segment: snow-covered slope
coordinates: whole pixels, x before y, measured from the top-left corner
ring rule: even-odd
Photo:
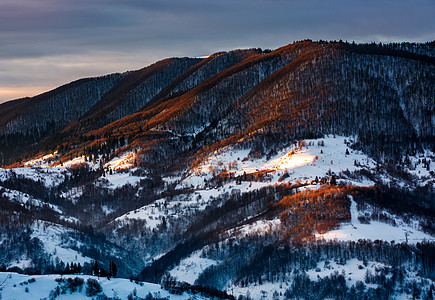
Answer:
[[[316,237],[318,239],[346,241],[357,241],[361,239],[374,240],[394,241],[400,243],[404,242],[415,243],[425,241],[435,241],[435,237],[423,232],[417,221],[413,219],[406,222],[401,218],[390,214],[387,211],[382,213],[387,214],[394,223],[392,224],[373,220],[364,222],[358,219],[359,216],[364,216],[365,213],[369,214],[370,206],[363,211],[358,211],[356,202],[352,199],[351,204],[351,222],[348,224],[342,223],[339,229],[329,231],[323,234],[317,234]]]
[[[181,295],[177,295],[171,294],[167,291],[162,289],[159,285],[145,282],[131,281],[127,279],[117,278],[108,278],[85,275],[35,275],[31,276],[7,272],[0,272],[0,298],[4,300],[43,299],[51,299],[56,293],[58,286],[60,291],[64,291],[52,299],[95,299],[96,296],[102,295],[114,299],[127,299],[129,295],[144,298],[150,295],[161,298],[170,299],[192,299],[192,295],[185,293]],[[91,278],[96,281],[101,287],[101,292],[89,293],[88,282]],[[77,284],[74,291],[70,288],[71,284],[67,281],[71,279],[82,284]],[[207,298],[196,295],[194,299],[207,299]]]
[[[88,274],[104,274],[117,264],[118,276],[187,287],[182,281],[215,288],[239,296],[251,291],[253,298],[311,298],[304,290],[323,291],[314,298],[384,298],[409,294],[424,298],[435,272],[434,259],[434,171],[433,57],[421,55],[432,53],[433,43],[420,44],[360,45],[337,42],[314,42],[305,40],[270,51],[254,49],[215,54],[205,59],[169,59],[144,69],[106,78],[83,80],[29,100],[21,100],[0,106],[0,163],[12,168],[0,170],[0,270],[46,274],[54,272],[69,274],[76,271]],[[356,282],[363,277],[360,265],[380,275],[367,276],[365,288]],[[328,294],[324,287],[341,285],[349,290],[339,294]],[[410,274],[418,278],[415,282],[397,280]],[[346,272],[342,277],[330,274],[330,270]],[[86,106],[74,107],[85,100]]]
[[[207,268],[217,263],[216,261],[202,257],[201,256],[201,251],[197,251],[193,253],[188,257],[182,260],[179,265],[170,271],[170,275],[176,278],[177,280],[189,283],[189,284],[193,284],[200,274]]]
[[[204,162],[192,170],[187,171],[185,176],[181,178],[167,178],[167,182],[175,183],[178,190],[193,189],[191,193],[175,196],[170,199],[164,198],[159,199],[152,203],[126,213],[116,218],[118,226],[128,226],[129,222],[136,220],[141,220],[145,226],[151,229],[155,228],[161,223],[164,217],[168,223],[174,223],[184,215],[190,215],[195,211],[202,211],[209,205],[213,204],[219,196],[225,194],[229,195],[250,192],[266,187],[283,184],[304,185],[298,190],[311,189],[317,189],[321,184],[322,178],[328,184],[332,175],[336,176],[338,183],[360,186],[370,186],[375,185],[374,181],[359,174],[361,170],[370,171],[377,174],[377,181],[388,183],[393,180],[403,186],[407,183],[399,178],[394,178],[389,174],[379,169],[379,163],[360,151],[351,149],[350,145],[355,141],[356,137],[331,136],[320,139],[304,140],[291,147],[284,149],[269,159],[249,157],[249,150],[227,147],[207,157]],[[341,225],[340,229],[317,235],[317,239],[355,241],[361,239],[380,240],[401,242],[406,240],[406,235],[410,243],[425,240],[433,240],[432,236],[423,232],[417,219],[412,219],[405,222],[402,218],[383,211],[396,223],[390,224],[379,221],[373,221],[363,224],[358,220],[358,216],[372,213],[375,208],[369,205],[361,211],[357,210],[356,203],[352,201],[351,209],[352,221]],[[279,227],[280,222],[278,218],[272,222],[260,220],[231,230],[243,235],[267,230],[270,226]],[[208,184],[220,174],[231,174],[232,178],[252,175],[252,180],[247,180],[237,183],[233,180],[216,186]],[[262,179],[255,179],[255,174],[263,174]]]
[[[349,147],[356,137],[330,136],[324,138],[320,139],[307,139],[294,146],[284,149],[269,159],[248,157],[250,150],[240,149],[229,147],[223,149],[207,158],[205,162],[200,165],[195,169],[193,174],[184,180],[181,184],[197,186],[204,182],[204,178],[211,178],[213,173],[220,173],[224,171],[232,173],[236,176],[245,174],[255,174],[262,171],[267,173],[269,179],[267,185],[272,185],[278,183],[278,179],[286,172],[289,176],[285,178],[285,182],[293,182],[297,180],[304,182],[314,180],[316,176],[320,178],[332,173],[338,174],[343,171],[353,172],[362,168],[366,168],[371,169],[376,167],[376,162],[366,155],[359,151],[353,150]],[[364,179],[353,183],[360,185],[369,185],[374,183]]]
[[[32,232],[31,237],[39,239],[43,243],[45,251],[54,259],[60,260],[66,263],[79,263],[82,265],[86,262],[90,262],[91,258],[82,256],[81,254],[71,248],[78,248],[81,246],[81,242],[73,239],[71,235],[74,231],[63,226],[55,224],[51,224],[46,222],[35,222],[31,228]]]

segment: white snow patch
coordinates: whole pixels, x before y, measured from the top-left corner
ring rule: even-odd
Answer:
[[[60,196],[64,198],[65,199],[72,201],[74,203],[76,203],[76,199],[83,195],[84,190],[84,186],[79,186],[77,187],[72,187],[67,190],[66,191],[61,193]]]
[[[103,166],[106,168],[111,168],[112,170],[127,169],[133,168],[135,164],[136,154],[132,151],[124,153],[119,157],[114,158]]]
[[[430,185],[435,185],[435,176],[433,175],[435,170],[435,153],[427,149],[426,149],[421,153],[417,154],[414,156],[408,156],[408,160],[404,156],[403,161],[407,163],[405,166],[405,170],[411,174],[419,179],[419,183],[421,186]]]
[[[48,154],[44,156],[30,160],[24,163],[24,166],[29,167],[47,167],[50,165],[51,161],[57,159],[57,151],[53,152],[55,153]]]
[[[61,217],[60,215],[60,219],[71,223],[80,223],[82,222],[78,219],[74,217],[70,216],[66,216],[62,215]]]
[[[86,296],[86,281],[91,278],[97,280],[100,284],[102,288],[102,292],[108,297],[114,298],[125,299],[136,290],[136,295],[141,298],[145,298],[150,293],[162,298],[166,297],[169,299],[182,300],[193,299],[186,293],[179,295],[174,295],[165,290],[161,289],[160,285],[144,282],[135,283],[128,279],[118,278],[113,278],[109,279],[105,278],[87,275],[63,275],[62,278],[66,279],[71,278],[73,279],[77,277],[84,279],[84,283],[81,292],[77,291],[73,293],[68,292],[57,297],[57,299],[67,300],[84,299],[92,298]],[[8,272],[0,272],[0,282],[6,281],[0,290],[0,294],[5,300],[20,299],[49,299],[50,292],[59,285],[55,280],[62,277],[59,275],[26,275]],[[196,294],[195,299],[207,299]]]
[[[259,220],[249,224],[238,227],[236,227],[230,230],[230,234],[240,235],[245,236],[255,234],[263,234],[267,232],[271,232],[275,230],[277,230],[280,225],[281,224],[280,219],[276,219],[272,220]]]
[[[122,173],[115,172],[111,175],[106,173],[106,178],[112,187],[116,188],[121,187],[127,184],[134,186],[141,180],[141,177],[131,175],[131,173],[124,172]]]
[[[332,172],[336,174],[346,170],[353,172],[359,169],[363,166],[367,168],[376,168],[376,162],[361,152],[350,149],[345,142],[351,141],[352,137],[335,136],[337,137],[328,136],[322,139],[305,140],[298,145],[289,147],[283,150],[268,160],[264,158],[256,159],[248,158],[249,149],[237,149],[233,147],[227,147],[210,155],[206,160],[195,169],[191,175],[186,178],[181,182],[181,186],[187,187],[192,186],[199,188],[204,184],[204,179],[209,180],[214,172],[216,174],[225,170],[234,173],[236,176],[245,174],[253,174],[260,171],[267,171],[270,179],[268,186],[277,182],[281,175],[286,172],[290,175],[284,181],[312,181],[316,176],[319,178],[324,177],[327,173]],[[354,184],[363,185],[372,185],[373,182],[366,180],[362,180]],[[356,161],[358,166],[354,165]],[[347,150],[349,154],[345,154]]]
[[[217,261],[210,259],[201,257],[202,251],[196,251],[192,253],[189,257],[184,259],[180,261],[179,265],[170,271],[171,276],[175,277],[179,281],[186,282],[190,284],[194,284],[199,275],[207,268],[218,263]]]
[[[332,240],[357,241],[361,239],[379,240],[401,242],[405,242],[407,237],[409,243],[415,243],[424,240],[435,240],[432,236],[423,232],[414,226],[408,225],[397,217],[395,216],[397,227],[389,224],[377,221],[370,221],[370,224],[362,224],[358,219],[359,214],[356,203],[352,198],[351,203],[351,223],[345,224],[347,223],[341,224],[340,228],[335,230],[329,231],[323,234],[317,234],[315,238],[319,239]]]
[[[64,174],[65,170],[61,168],[47,168],[25,167],[20,168],[16,168],[8,169],[0,168],[0,181],[6,180],[11,177],[12,179],[16,176],[22,176],[26,178],[30,179],[34,181],[40,181],[47,187],[54,187],[58,185],[63,182],[64,178]]]
[[[71,160],[64,162],[63,163],[63,167],[64,167],[68,168],[73,166],[76,165],[84,164],[88,164],[85,158],[85,156],[81,156],[74,158]]]
[[[152,204],[143,206],[143,207],[134,210],[126,213],[121,216],[114,219],[122,224],[119,224],[122,226],[129,223],[129,220],[135,219],[139,220],[143,220],[146,222],[146,226],[152,229],[157,227],[162,221],[163,216],[166,215],[161,211],[163,210],[161,207],[163,200],[157,200]]]
[[[182,177],[180,176],[171,176],[169,177],[165,177],[161,179],[164,181],[166,182],[164,183],[171,184],[176,183],[180,181]]]
[[[73,262],[82,264],[86,262],[90,262],[91,258],[82,256],[80,253],[75,250],[71,249],[72,246],[76,246],[80,244],[79,242],[71,238],[67,238],[69,234],[74,231],[63,226],[55,224],[42,221],[37,221],[31,227],[32,231],[31,238],[37,238],[43,243],[46,252],[54,257],[56,257],[66,263],[69,262]]]
[[[316,264],[318,268],[312,269],[306,272],[310,279],[314,281],[331,275],[337,272],[342,275],[345,276],[348,287],[350,287],[358,281],[364,282],[365,275],[368,270],[373,274],[375,269],[382,269],[390,267],[380,262],[368,262],[366,267],[362,262],[355,258],[347,261],[344,265],[340,264],[335,261],[329,261]],[[374,284],[365,284],[371,287],[375,288],[378,286]]]
[[[12,262],[9,266],[9,268],[16,267],[17,267],[23,270],[29,267],[33,266],[33,263],[31,259],[26,257],[22,257],[22,258],[16,261]]]
[[[24,207],[29,206],[27,207],[33,206],[40,207],[47,206],[54,211],[62,214],[62,210],[57,206],[52,204],[46,203],[26,193],[20,192],[20,191],[3,188],[4,192],[1,195],[11,200],[15,201],[19,203]]]
[[[245,287],[236,286],[232,285],[226,288],[227,293],[233,295],[236,299],[240,296],[245,296],[245,297],[249,296],[249,299],[257,300],[264,299],[274,299],[273,296],[276,290],[279,296],[279,293],[284,294],[286,290],[290,287],[291,282],[288,281],[284,282],[273,282],[275,283],[268,282],[264,282],[260,285],[256,284],[250,284],[249,286]],[[277,299],[285,299],[285,297],[280,297]]]
[[[105,215],[107,215],[113,212],[114,212],[114,210],[110,208],[106,205],[102,205],[101,208]]]

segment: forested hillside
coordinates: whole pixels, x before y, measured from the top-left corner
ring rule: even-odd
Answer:
[[[84,274],[108,277],[114,276],[157,283],[170,294],[202,295],[224,299],[377,299],[414,298],[431,299],[435,294],[435,164],[435,43],[361,44],[304,40],[273,50],[254,49],[219,52],[204,58],[169,58],[135,71],[79,80],[38,96],[6,102],[0,108],[0,271],[34,274]],[[59,281],[59,290],[67,283]]]

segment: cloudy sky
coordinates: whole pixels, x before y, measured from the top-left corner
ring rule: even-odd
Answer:
[[[435,39],[435,0],[213,0],[42,0],[0,0],[0,102],[26,96],[32,96],[76,79],[141,68],[163,58],[177,56],[200,56],[223,50],[257,47],[273,49],[301,39],[365,41],[430,41]]]

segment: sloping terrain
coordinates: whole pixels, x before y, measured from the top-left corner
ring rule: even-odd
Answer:
[[[0,272],[0,294],[6,299],[96,299],[97,297],[105,299],[145,299],[149,300],[170,299],[193,299],[212,299],[212,295],[202,295],[198,292],[187,292],[179,294],[175,294],[171,291],[165,290],[159,285],[150,283],[118,278],[107,278],[87,275],[83,276],[69,275],[64,276],[56,275],[40,275],[32,276],[13,273],[4,273]]]
[[[0,151],[4,167],[0,169],[0,266],[3,271],[43,274],[73,273],[106,275],[116,264],[119,276],[157,283],[175,293],[208,288],[216,297],[245,299],[342,298],[348,299],[430,297],[435,279],[435,188],[434,162],[435,158],[435,68],[433,43],[421,44],[358,45],[339,42],[301,41],[271,51],[255,49],[216,53],[204,59],[176,58],[164,60],[141,70],[75,82],[36,98],[8,102],[0,107],[5,114],[1,119]],[[70,95],[86,89],[92,96],[93,89],[85,83],[103,82],[98,95],[86,107]],[[40,126],[42,118],[38,109],[47,111],[47,119],[54,120],[37,134],[22,131]],[[64,109],[68,118],[62,119],[57,108],[49,106],[55,102],[71,104]],[[15,109],[21,105],[30,107],[19,114]]]

